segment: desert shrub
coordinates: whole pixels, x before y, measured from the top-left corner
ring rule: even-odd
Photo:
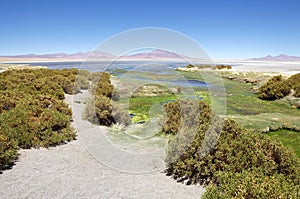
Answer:
[[[109,126],[113,123],[112,108],[113,110],[111,101],[108,97],[101,95],[96,95],[95,98],[95,110],[96,116],[100,125],[104,125]]]
[[[178,101],[174,102],[167,103],[164,105],[164,109],[166,114],[166,116],[165,120],[163,124],[163,132],[174,134],[176,134],[178,131],[180,127],[181,119],[180,109],[180,105]]]
[[[295,85],[293,88],[295,92],[295,95],[294,96],[298,98],[300,98],[300,82],[299,82],[296,84]]]
[[[37,107],[39,108],[35,110],[41,109],[45,110],[47,109],[51,110],[55,110],[68,116],[70,120],[72,116],[72,111],[67,104],[63,101],[47,95],[41,95],[31,96],[27,95],[25,99],[20,101],[20,102],[22,106],[27,107],[29,108],[27,109],[32,109],[32,107]]]
[[[84,118],[93,123],[99,124],[101,125],[110,126],[117,123],[125,125],[129,125],[131,122],[129,115],[114,105],[113,104],[113,100],[116,101],[118,100],[120,96],[118,92],[114,90],[114,86],[111,83],[110,78],[110,74],[106,73],[96,72],[98,73],[92,73],[89,77],[90,82],[91,80],[92,85],[90,88],[90,92],[95,98],[88,100],[86,107],[84,111]]]
[[[76,83],[80,89],[86,90],[90,87],[90,83],[89,83],[88,79],[82,76],[77,76]]]
[[[5,71],[1,76],[0,86],[1,90],[16,90],[23,91],[27,93],[36,94],[36,93],[45,94],[55,95],[62,99],[63,99],[64,92],[68,94],[72,94],[77,93],[82,89],[87,89],[89,86],[89,82],[88,80],[89,76],[89,72],[83,70],[71,69],[56,70],[42,69],[38,69],[34,70],[24,69],[25,70],[11,71]]]
[[[88,81],[89,80],[93,83],[95,84],[100,81],[106,82],[110,82],[111,75],[109,73],[101,72],[97,72],[90,74],[90,76],[88,77]]]
[[[131,119],[129,115],[125,112],[116,106],[113,106],[112,117],[113,115],[113,123],[115,124],[119,123],[117,124],[122,124],[126,126],[129,126],[127,125],[131,124]]]
[[[101,95],[105,96],[109,98],[112,98],[113,90],[114,89],[113,85],[105,81],[99,81],[97,85],[96,91],[96,95]]]
[[[82,114],[84,119],[87,120],[92,123],[97,124],[99,123],[95,110],[95,104],[94,99],[90,98],[88,99],[87,99],[85,108],[83,112],[83,114]]]
[[[74,130],[69,125],[72,113],[68,105],[61,101],[64,97],[63,84],[60,82],[67,81],[74,82],[76,76],[77,70],[52,70],[46,69],[30,70],[26,69],[15,71],[13,70],[4,72],[0,74],[0,81],[2,86],[0,94],[0,100],[1,104],[0,109],[0,113],[2,134],[10,138],[8,139],[16,140],[20,147],[27,148],[34,146],[48,146],[66,141],[75,138]],[[49,118],[43,117],[46,112]]]
[[[291,89],[295,90],[294,96],[296,97],[300,97],[300,73],[293,75],[289,78],[286,80],[283,79],[281,75],[277,76],[275,76],[272,78],[265,84],[259,88],[259,90],[258,94],[261,99],[268,100],[274,100],[282,98],[288,95],[289,94]]]
[[[106,73],[98,72],[96,73],[92,73],[90,77],[90,81],[92,82],[92,86],[90,90],[90,92],[94,95],[102,95],[112,99],[114,91],[114,87],[111,83],[110,78],[111,77],[110,74]]]
[[[40,146],[45,147],[51,146],[59,144],[75,139],[76,135],[74,129],[70,125],[70,116],[58,111],[54,109],[45,109],[38,106],[33,105],[29,107],[25,107],[21,105],[17,105],[16,107],[9,111],[3,112],[0,116],[0,128],[2,131],[1,133],[6,136],[10,139],[15,141],[19,147],[23,148],[40,147]]]
[[[0,170],[2,170],[10,167],[17,158],[17,145],[13,142],[6,136],[1,133],[0,134]]]
[[[80,86],[77,82],[76,84],[76,76],[72,74],[71,75],[66,77],[66,76],[59,74],[50,78],[55,82],[57,82],[62,89],[63,89],[64,93],[69,94],[75,94],[80,92]]]
[[[100,72],[95,72],[91,74],[90,74],[88,78],[88,80],[92,82],[93,83],[97,83],[95,82],[99,81],[100,78],[102,73]]]
[[[38,94],[52,95],[55,96],[60,99],[64,99],[64,93],[61,87],[57,82],[53,81],[52,80],[50,76],[46,76],[46,75],[38,71],[32,70],[20,70],[16,71],[6,71],[0,74],[1,78],[0,82],[1,81],[10,81],[10,85],[5,88],[4,90],[24,92],[24,93],[33,95]],[[32,73],[29,72],[32,71]],[[44,71],[46,70],[41,70]]]
[[[195,65],[189,64],[185,67],[188,68],[192,68],[196,67],[202,69],[208,68],[221,70],[222,69],[232,69],[232,66],[228,65],[221,64],[219,65],[214,65],[216,66],[207,64],[203,64]]]
[[[63,84],[61,85],[65,93],[70,94],[76,94],[80,92],[80,86],[78,84],[74,84],[76,83],[71,81],[73,80],[65,80],[61,83]]]
[[[12,85],[12,83],[8,80],[4,79],[0,79],[0,89],[1,91],[8,90]]]
[[[0,161],[1,163],[0,170],[5,168],[13,162],[16,158],[16,151],[17,147],[23,148],[40,147],[47,147],[63,143],[75,139],[76,134],[70,123],[72,115],[72,111],[65,102],[62,101],[65,93],[73,94],[79,92],[80,87],[87,87],[88,80],[89,76],[89,72],[80,71],[81,75],[79,84],[75,84],[79,71],[76,69],[53,70],[45,69],[39,69],[33,70],[26,69],[22,70],[11,70],[0,73]]]
[[[195,66],[191,64],[189,64],[185,67],[188,68],[194,68]]]
[[[202,198],[207,199],[213,199],[246,198],[260,199],[269,198],[287,198],[299,198],[299,192],[300,188],[299,185],[295,185],[292,181],[288,179],[282,174],[275,174],[271,176],[262,173],[257,171],[248,171],[244,170],[240,173],[226,172],[220,172],[216,175],[217,177],[215,184],[211,184],[207,189],[205,193]]]
[[[210,109],[207,103],[203,102],[204,101],[188,100],[181,100],[179,101],[171,102],[164,104],[164,110],[166,115],[163,126],[163,132],[168,133],[175,134],[179,131],[180,127],[186,126],[190,126],[190,128],[193,124],[194,126],[205,123],[205,124],[209,123],[211,110]]]
[[[18,90],[26,92],[28,94],[34,95],[37,94],[50,95],[55,96],[59,99],[64,99],[64,91],[62,87],[61,87],[59,83],[53,81],[49,81],[49,79],[45,78],[34,79],[29,85],[24,85],[21,87],[16,90]]]
[[[228,65],[226,65],[220,64],[222,65],[217,65],[213,68],[216,69],[220,70],[223,69],[232,69],[232,66]]]
[[[109,126],[116,123],[127,125],[129,125],[131,122],[129,115],[123,111],[112,104],[112,100],[107,97],[103,95],[95,95],[94,99],[92,100],[88,100],[86,107],[84,111],[84,118],[93,123],[99,124],[102,125]]]
[[[215,179],[217,172],[221,171],[228,172],[239,173],[245,170],[254,170],[261,172],[265,175],[270,176],[276,174],[283,174],[296,185],[300,183],[300,163],[295,154],[286,148],[262,134],[247,130],[243,128],[233,120],[225,119],[222,129],[217,127],[209,131],[212,138],[218,138],[215,146],[210,146],[203,157],[203,141],[205,146],[212,141],[204,137],[206,131],[212,127],[204,127],[191,139],[189,130],[187,129],[183,132],[170,143],[166,159],[167,165],[167,174],[172,176],[179,181],[186,179],[191,183],[200,183],[205,184]],[[188,142],[185,140],[191,140]]]
[[[278,75],[273,77],[269,80],[263,85],[259,88],[258,94],[259,98],[266,100],[276,100],[282,98],[286,96],[290,93],[291,88],[292,88],[289,82],[283,79],[282,75]]]
[[[7,111],[10,110],[16,106],[18,102],[24,98],[25,97],[25,93],[21,92],[11,91],[0,91],[0,115],[3,111]]]
[[[87,79],[88,80],[91,74],[89,71],[85,70],[77,70],[77,75]]]
[[[295,92],[294,96],[296,97],[300,97],[300,73],[293,75],[289,78],[288,77],[287,81],[291,86],[294,90]]]

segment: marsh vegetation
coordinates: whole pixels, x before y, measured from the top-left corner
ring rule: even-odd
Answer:
[[[190,184],[197,183],[209,185],[204,198],[234,198],[238,197],[253,198],[295,198],[299,196],[300,157],[298,144],[300,128],[300,115],[297,107],[292,106],[289,99],[284,97],[297,87],[287,86],[287,91],[277,100],[263,100],[259,95],[265,87],[277,77],[272,74],[247,77],[242,77],[228,78],[228,72],[223,79],[224,86],[227,93],[226,99],[227,105],[225,118],[222,129],[211,129],[211,138],[204,137],[210,125],[212,114],[209,104],[211,103],[211,97],[208,89],[204,87],[193,87],[197,99],[180,102],[181,93],[176,94],[149,96],[145,94],[147,89],[130,99],[129,110],[134,116],[132,121],[136,123],[150,120],[149,110],[153,104],[160,104],[165,113],[162,124],[162,135],[171,135],[167,159],[167,174],[171,175],[177,180]],[[219,138],[208,154],[204,158],[198,155],[204,143],[210,144],[210,139]],[[184,77],[191,80],[205,81],[199,74],[190,72],[180,72]],[[221,100],[213,105],[224,106]],[[201,115],[197,115],[197,107],[201,110]],[[188,112],[190,117],[183,117]],[[297,75],[288,79],[296,79]],[[186,113],[180,111],[186,108]],[[273,88],[281,89],[277,85]],[[224,115],[218,120],[223,120]],[[282,88],[286,86],[281,84]]]

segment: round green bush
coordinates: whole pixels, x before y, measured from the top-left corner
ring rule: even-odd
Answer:
[[[275,100],[280,99],[288,95],[290,92],[292,88],[289,81],[284,80],[281,74],[273,77],[269,80],[263,85],[259,88],[258,94],[259,98],[260,98],[264,100]]]

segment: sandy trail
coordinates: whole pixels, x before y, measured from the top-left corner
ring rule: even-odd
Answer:
[[[74,124],[78,131],[78,139],[67,144],[49,149],[39,149],[21,150],[19,160],[11,170],[7,170],[0,174],[0,195],[2,199],[7,198],[200,198],[204,191],[203,187],[195,186],[187,186],[178,182],[162,173],[162,168],[146,173],[135,174],[131,172],[122,172],[111,168],[101,163],[95,154],[91,153],[87,150],[85,137],[79,136],[86,132],[90,133],[93,136],[99,133],[99,128],[81,119],[81,113],[85,104],[73,103]],[[145,171],[153,167],[160,166],[161,160],[160,156],[150,155],[151,162],[146,164],[147,168],[144,167]],[[71,96],[67,96],[66,101],[68,102],[84,100],[86,96],[85,93],[74,96],[74,101]],[[125,165],[133,168],[137,166],[135,161],[129,161],[133,165]],[[107,154],[108,158],[117,154]],[[101,129],[102,133],[106,129]],[[142,161],[147,161],[147,159],[142,159]]]

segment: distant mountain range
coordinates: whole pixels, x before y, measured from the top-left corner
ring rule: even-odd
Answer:
[[[259,61],[300,61],[300,57],[295,56],[291,56],[283,54],[277,56],[273,56],[269,55],[264,57],[258,58],[252,58],[248,60]]]
[[[92,59],[99,60],[112,60],[116,58],[122,60],[174,60],[184,58],[189,58],[186,56],[177,54],[169,51],[157,49],[158,50],[152,50],[152,51],[133,54],[129,55],[125,55],[120,57],[116,57],[116,56],[106,52],[99,52],[95,51],[87,52],[81,52],[70,54],[65,53],[43,54],[42,55],[32,54],[17,55],[11,56],[0,56],[0,60],[41,60],[45,61],[50,60],[48,61],[55,60],[87,60],[85,59],[94,60]]]
[[[165,58],[172,59],[188,58],[188,57],[183,55],[179,55],[175,53],[169,51],[159,49],[155,50],[148,52],[139,53],[131,55],[126,56],[122,56],[126,58],[137,59],[149,59]]]
[[[108,53],[104,52],[79,52],[77,53],[70,54],[64,53],[44,54],[39,55],[35,54],[28,54],[9,56],[0,56],[1,57],[19,58],[40,58],[57,59],[68,58],[73,59],[77,59],[90,57],[103,58],[107,58],[114,57],[114,56]]]
[[[109,53],[105,52],[92,51],[73,53],[70,54],[66,53],[40,54],[28,54],[8,56],[0,56],[0,61],[7,61],[11,62],[24,61],[75,61],[96,60],[115,60],[113,59],[122,60],[163,60],[170,61],[175,60],[190,59],[194,59],[184,55],[180,55],[166,50],[157,49],[150,51],[144,52],[127,55],[125,55],[118,57]],[[264,57],[247,59],[246,61],[300,61],[300,57],[282,54],[277,56],[273,56],[269,55]]]

